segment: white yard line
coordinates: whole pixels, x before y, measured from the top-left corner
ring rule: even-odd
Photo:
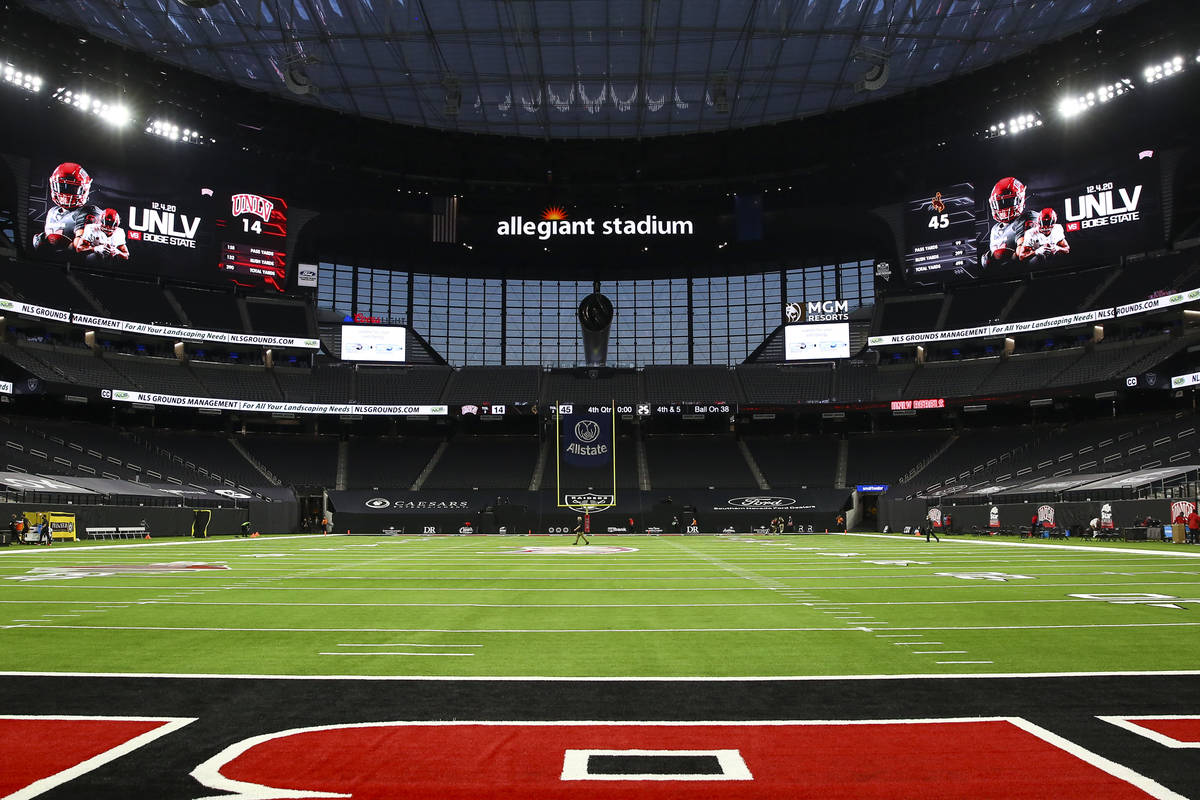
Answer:
[[[440,653],[428,652],[319,652],[318,654],[324,656],[475,656],[475,653],[449,652]]]
[[[1084,546],[1060,544],[1011,542],[968,539],[947,539],[946,543],[957,545],[1051,549],[1093,553],[1100,552],[1123,554],[1193,558],[1200,558],[1200,552],[1177,553],[1173,551],[1161,550],[1143,550],[1135,548],[1118,548],[1095,545]],[[893,541],[901,541],[890,535],[863,533],[852,533],[848,536],[882,539]],[[1176,545],[1182,547],[1187,545]]]

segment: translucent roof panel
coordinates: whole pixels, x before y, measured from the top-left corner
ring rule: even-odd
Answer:
[[[975,71],[1084,29],[1146,0],[737,0],[232,0],[223,0],[206,9],[193,9],[176,0],[123,0],[119,3],[24,1],[37,13],[202,75],[320,107],[408,125],[482,133],[558,138],[662,136],[777,123],[879,100]],[[889,67],[885,85],[869,91],[860,82],[883,59]],[[296,82],[312,87],[307,94],[295,94]]]

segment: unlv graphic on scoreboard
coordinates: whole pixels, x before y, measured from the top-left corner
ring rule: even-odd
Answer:
[[[287,203],[280,197],[239,187],[232,190],[192,184],[173,175],[137,173],[63,153],[59,157],[35,162],[31,172],[26,218],[28,235],[22,245],[28,255],[46,260],[193,280],[230,281],[249,288],[285,289],[286,269]]]
[[[1100,265],[1125,254],[1160,244],[1163,235],[1159,217],[1158,166],[1149,150],[1102,165],[1060,165],[1051,170],[996,164],[970,181],[948,183],[904,203],[905,260],[908,279],[913,283],[938,283],[1072,266]]]

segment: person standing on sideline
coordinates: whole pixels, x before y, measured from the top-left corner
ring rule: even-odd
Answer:
[[[46,546],[52,545],[52,535],[50,523],[46,514],[42,514],[37,528],[38,534],[38,543],[41,544],[44,538]]]
[[[1039,518],[1036,512],[1032,516],[1030,530],[1030,538],[1035,538],[1038,534],[1040,525]]]
[[[1191,513],[1187,516],[1187,527],[1186,542],[1195,543],[1200,540],[1200,516],[1194,508]]]
[[[240,536],[246,538],[244,537],[249,537],[251,524],[249,520],[247,520],[240,524]]]
[[[576,524],[573,530],[575,534],[575,540],[572,545],[578,545],[581,538],[583,539],[585,545],[589,545],[590,543],[585,534],[583,520],[582,516],[577,516]]]
[[[923,531],[925,535],[926,542],[929,542],[931,536],[940,543],[940,539],[937,535],[932,520],[925,518],[923,525]]]

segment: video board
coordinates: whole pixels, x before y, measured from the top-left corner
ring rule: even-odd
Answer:
[[[1105,165],[1058,164],[1053,167],[1027,168],[998,164],[967,181],[946,183],[904,203],[905,263],[908,283],[931,284],[1099,263],[1118,255],[1153,247],[1162,240],[1157,170],[1152,151],[1140,151]]]
[[[26,212],[28,236],[22,245],[27,255],[40,259],[196,281],[232,282],[249,289],[286,290],[287,203],[281,197],[259,191],[255,185],[211,186],[185,182],[168,173],[133,172],[90,160],[74,162],[69,151],[35,162],[31,174]]]
[[[344,361],[366,361],[400,363],[406,361],[406,328],[399,326],[365,325],[342,325],[340,358]]]
[[[786,325],[785,330],[785,360],[823,360],[850,357],[849,336],[849,322],[834,322],[828,323]]]

